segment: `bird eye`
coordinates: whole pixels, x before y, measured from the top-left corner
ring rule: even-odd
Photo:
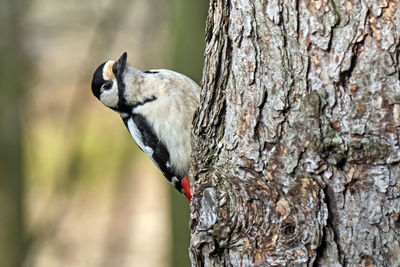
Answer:
[[[106,82],[103,86],[104,89],[107,90],[111,89],[113,84],[110,80],[109,82]]]

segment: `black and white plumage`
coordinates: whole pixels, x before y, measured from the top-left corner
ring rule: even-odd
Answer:
[[[199,104],[200,87],[188,77],[173,71],[161,69],[142,72],[132,67],[127,64],[127,55],[125,52],[117,61],[108,60],[97,68],[93,76],[92,85],[92,92],[104,105],[119,113],[135,142],[152,160],[170,182],[181,192],[187,194],[182,186],[182,179],[187,176],[190,166],[191,143],[190,138],[191,126],[193,115]]]

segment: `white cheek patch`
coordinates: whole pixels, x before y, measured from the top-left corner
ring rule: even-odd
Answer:
[[[119,100],[117,86],[114,81],[113,87],[109,90],[105,90],[102,88],[101,87],[100,94],[100,100],[105,106],[110,107],[116,107],[118,103],[118,98]]]
[[[140,132],[137,127],[132,118],[129,118],[127,122],[128,129],[132,137],[135,141],[138,146],[146,153],[157,167],[159,167],[157,163],[158,162],[155,162],[152,156],[153,156],[153,149],[150,147],[145,145],[143,142],[142,136]]]

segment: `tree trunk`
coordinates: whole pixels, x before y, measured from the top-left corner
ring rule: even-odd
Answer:
[[[23,188],[22,143],[22,135],[20,114],[23,107],[22,98],[24,91],[25,82],[29,77],[27,65],[28,60],[24,55],[22,45],[22,38],[21,17],[23,17],[22,7],[25,8],[24,1],[6,0],[0,2],[0,31],[2,35],[0,39],[0,56],[1,60],[0,71],[1,90],[0,105],[0,222],[0,266],[9,267],[21,266],[24,256],[25,245],[24,243]]]
[[[202,84],[201,105],[194,121],[194,145],[192,175],[191,240],[190,255],[194,266],[400,266],[400,100],[399,63],[400,1],[361,1],[317,0],[313,1],[263,0],[211,0],[206,30],[205,64]]]

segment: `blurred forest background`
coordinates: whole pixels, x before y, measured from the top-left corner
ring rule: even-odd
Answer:
[[[0,114],[0,267],[30,266],[35,267],[110,267],[139,266],[144,267],[189,266],[188,252],[189,236],[189,206],[185,198],[173,189],[134,143],[118,115],[105,107],[92,96],[90,86],[93,71],[105,60],[118,58],[125,50],[128,54],[128,62],[139,69],[166,68],[181,72],[200,83],[202,71],[204,47],[204,29],[209,1],[187,0],[100,0],[94,1],[0,0],[0,79],[1,83]]]

